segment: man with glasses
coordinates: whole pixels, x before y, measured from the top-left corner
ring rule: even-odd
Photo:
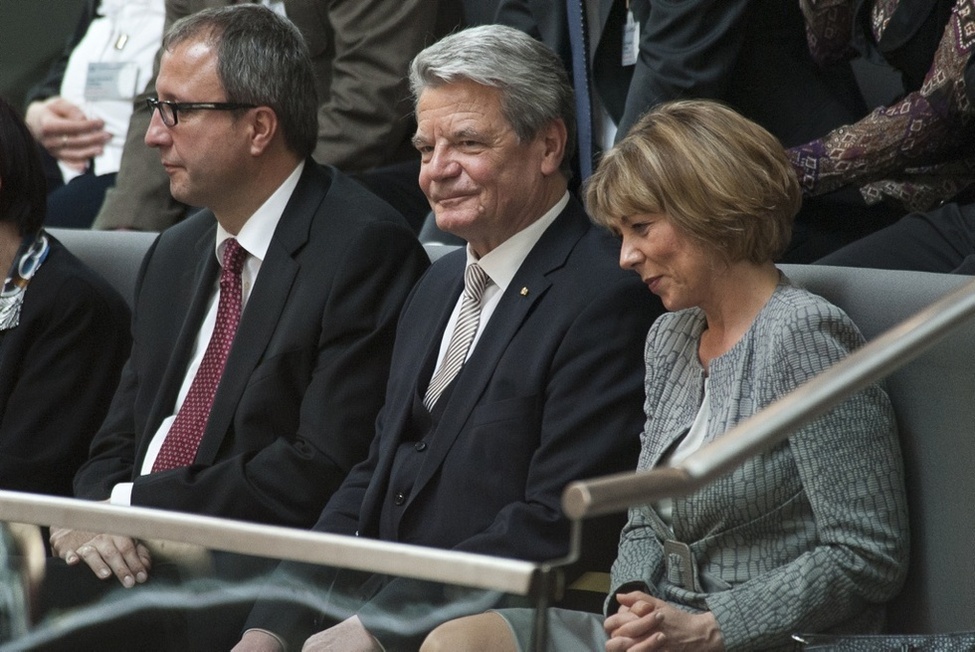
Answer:
[[[161,234],[146,256],[136,291],[133,324],[134,346],[109,414],[74,482],[77,497],[299,527],[310,527],[351,466],[366,456],[375,417],[382,403],[395,323],[408,291],[428,263],[425,254],[399,214],[333,168],[319,166],[309,159],[316,142],[316,94],[307,48],[294,25],[260,5],[243,5],[199,12],[175,24],[166,36],[146,144],[158,150],[176,199],[204,209]],[[129,538],[56,528],[52,534],[53,551],[70,565],[85,562],[100,580],[115,577],[126,588],[147,581],[152,561],[148,547]]]
[[[257,108],[257,105],[244,103],[226,102],[178,102],[162,100],[155,98],[147,98],[146,103],[150,111],[158,110],[164,125],[168,127],[174,127],[178,122],[179,111],[208,110],[225,110],[234,111],[244,109]]]
[[[328,0],[166,0],[166,26],[204,9],[247,3],[263,4],[288,17],[301,31],[310,50],[319,101],[315,160],[350,173],[359,173],[416,157],[410,143],[412,125],[405,75],[410,58],[436,36],[448,32],[461,22],[460,3],[456,0],[359,0],[340,2]],[[143,99],[156,94],[153,79],[136,99],[124,149],[123,161],[115,186],[108,190],[93,226],[99,229],[161,230],[185,217],[188,208],[169,194],[166,176],[155,157],[143,146],[142,139],[151,118]]]

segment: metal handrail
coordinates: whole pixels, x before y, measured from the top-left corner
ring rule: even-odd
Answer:
[[[860,349],[736,426],[714,441],[689,456],[677,466],[611,475],[570,484],[563,493],[563,509],[570,518],[575,519],[622,511],[632,506],[642,505],[664,498],[686,495],[735,468],[745,461],[786,438],[798,428],[821,415],[843,400],[916,358],[975,316],[975,280],[965,284],[884,333]]]
[[[549,565],[356,537],[338,535],[147,508],[119,506],[95,502],[0,490],[0,521],[50,525],[131,536],[138,539],[175,541],[197,545],[210,549],[271,558],[291,560],[501,592],[523,596],[535,595],[539,590],[548,590],[546,574],[553,568]]]

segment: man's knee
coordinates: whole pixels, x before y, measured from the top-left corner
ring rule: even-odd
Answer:
[[[509,628],[502,617],[495,613],[488,612],[456,619],[440,625],[425,638],[419,652],[520,652]]]

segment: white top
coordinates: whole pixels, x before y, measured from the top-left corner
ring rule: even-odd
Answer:
[[[90,24],[84,36],[71,53],[62,80],[60,95],[81,108],[89,118],[101,118],[112,138],[104,147],[104,152],[93,160],[95,174],[107,174],[119,171],[124,142],[133,108],[133,100],[152,78],[153,62],[162,38],[165,13],[164,0],[101,0],[97,15]],[[81,173],[61,163],[61,170],[66,183]],[[89,96],[106,98],[89,100]]]
[[[675,466],[702,447],[707,437],[707,429],[710,418],[709,387],[709,378],[705,376],[703,395],[701,406],[689,431],[680,441],[671,454],[662,458],[658,466]],[[664,498],[655,503],[655,507],[659,516],[668,526],[672,525],[673,500],[669,498]]]

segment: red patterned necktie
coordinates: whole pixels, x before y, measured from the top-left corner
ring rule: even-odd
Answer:
[[[223,264],[219,282],[220,288],[217,316],[212,335],[199,367],[184,400],[153,464],[152,473],[190,465],[194,460],[208,420],[213,402],[237,328],[241,312],[241,273],[247,253],[235,239],[227,239],[223,254]]]

